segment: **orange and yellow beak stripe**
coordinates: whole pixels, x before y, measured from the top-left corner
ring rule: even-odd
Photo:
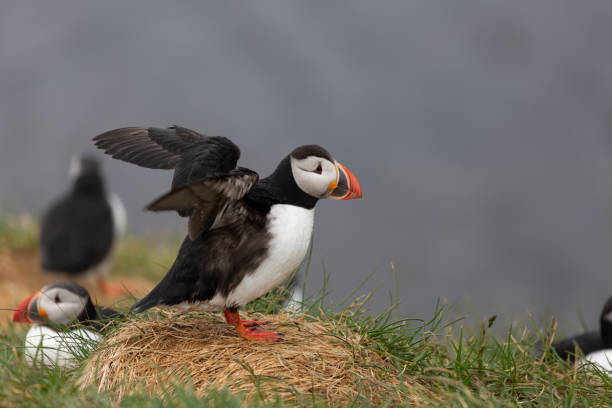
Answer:
[[[329,196],[329,198],[340,200],[345,200],[362,198],[362,191],[359,183],[355,175],[347,168],[338,162],[336,162],[336,167],[338,171],[338,180],[334,183],[333,181],[329,186],[332,191]]]

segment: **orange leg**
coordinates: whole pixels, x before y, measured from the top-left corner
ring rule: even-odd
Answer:
[[[262,321],[241,321],[239,314],[237,309],[224,309],[224,312],[227,322],[235,326],[237,331],[240,336],[246,339],[262,341],[278,341],[283,339],[283,335],[280,333],[273,332],[257,327],[260,324],[265,324],[268,322]]]
[[[250,327],[262,325],[266,325],[271,322],[268,321],[258,320],[240,320],[240,321],[244,327]],[[231,312],[227,309],[224,309],[225,316],[228,323],[233,324],[233,321],[231,316],[230,315]]]
[[[125,295],[128,293],[122,285],[114,283],[109,283],[102,277],[100,276],[96,278],[96,282],[101,291],[106,295],[112,297],[123,295]]]

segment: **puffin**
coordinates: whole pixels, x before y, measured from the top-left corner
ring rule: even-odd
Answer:
[[[39,291],[24,299],[16,308],[13,315],[13,322],[20,323],[28,323],[32,325],[26,336],[24,344],[24,355],[27,362],[32,365],[42,365],[50,367],[60,367],[71,368],[100,342],[103,330],[112,319],[120,318],[122,314],[114,310],[94,305],[88,291],[74,281],[58,281],[45,286]]]
[[[280,301],[281,308],[288,312],[299,312],[303,310],[305,305],[304,296],[304,291],[305,283],[300,275],[296,274],[292,280],[291,276],[288,281],[283,284],[287,290],[285,298]]]
[[[71,162],[70,173],[72,184],[68,192],[52,203],[42,217],[40,228],[40,238],[41,266],[44,271],[65,273],[71,277],[91,276],[95,277],[98,285],[103,293],[114,296],[124,293],[124,289],[120,285],[108,283],[104,278],[111,266],[112,251],[116,241],[125,233],[127,220],[125,207],[117,194],[107,193],[99,162],[95,157],[87,155],[74,155]]]
[[[559,341],[553,344],[553,348],[558,355],[563,359],[570,359],[570,361],[574,361],[576,357],[575,353],[576,347],[580,349],[584,355],[583,362],[590,362],[598,366],[603,370],[612,372],[612,295],[605,303],[600,315],[600,330],[588,332]]]
[[[153,169],[175,169],[170,190],[145,207],[151,211],[176,211],[180,216],[188,217],[188,234],[183,241],[176,259],[165,276],[152,291],[130,308],[140,313],[157,306],[173,306],[180,310],[223,311],[227,323],[233,325],[242,338],[260,341],[279,341],[284,335],[261,328],[267,322],[241,320],[238,310],[250,301],[262,296],[288,278],[302,263],[311,241],[314,222],[314,208],[320,199],[350,200],[362,197],[360,184],[353,173],[333,158],[328,151],[317,145],[299,146],[282,159],[271,175],[261,179],[255,171],[237,165],[241,150],[228,138],[221,136],[208,136],[180,126],[166,128],[144,127],[120,128],[100,134],[93,139],[96,146],[116,159]]]

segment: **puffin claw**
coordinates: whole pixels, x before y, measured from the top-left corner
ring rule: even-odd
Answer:
[[[252,320],[241,321],[238,311],[235,309],[224,309],[224,312],[227,322],[234,325],[239,335],[246,339],[260,341],[277,341],[282,340],[284,336],[280,333],[273,332],[257,327],[260,325],[265,325],[269,323],[268,321]]]
[[[97,277],[96,282],[101,292],[107,296],[112,297],[116,297],[124,295],[128,295],[129,293],[124,286],[120,284],[107,282],[103,277]]]
[[[262,325],[266,325],[270,323],[269,321],[257,320],[243,320],[241,321],[244,327],[252,327]]]
[[[269,342],[279,341],[284,339],[283,333],[273,332],[262,329],[258,327],[250,327],[245,330],[244,334],[241,334],[243,338],[251,340],[260,341],[271,341]]]

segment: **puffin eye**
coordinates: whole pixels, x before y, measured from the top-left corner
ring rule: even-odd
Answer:
[[[55,303],[57,303],[61,302],[60,298],[58,294],[56,294],[54,300]]]
[[[317,167],[314,171],[314,172],[318,174],[322,174],[322,167],[320,163],[319,163]]]

